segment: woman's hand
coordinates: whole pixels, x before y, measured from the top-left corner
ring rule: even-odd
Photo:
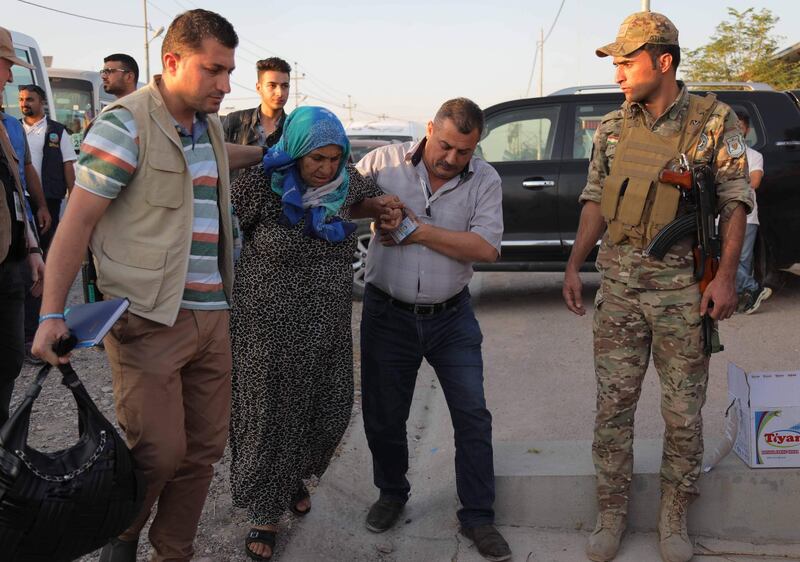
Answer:
[[[400,220],[394,228],[397,228],[404,218],[410,219],[416,226],[415,230],[411,234],[406,236],[401,242],[397,243],[391,233],[391,229],[386,229],[380,228],[378,232],[379,238],[382,245],[387,246],[407,245],[416,242],[415,234],[416,236],[421,227],[426,226],[419,222],[417,217],[410,208],[402,212],[401,213]]]
[[[402,211],[404,205],[398,196],[386,194],[378,197],[373,198],[374,212],[373,218],[378,222],[380,227],[384,229],[383,222],[385,221],[389,224],[393,223],[399,215],[402,221]],[[398,220],[394,228],[399,224]]]
[[[395,230],[399,227],[404,218],[402,209],[399,208],[395,209],[389,209],[386,213],[381,215],[378,224],[378,228],[382,231],[386,232]]]

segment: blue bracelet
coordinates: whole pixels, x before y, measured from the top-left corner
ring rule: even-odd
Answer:
[[[52,319],[58,319],[63,320],[65,319],[65,315],[61,313],[49,313],[51,314],[46,314],[39,317],[38,322],[40,325],[43,321],[47,320]]]

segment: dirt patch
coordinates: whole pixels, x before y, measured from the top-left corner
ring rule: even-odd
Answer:
[[[230,490],[230,453],[227,447],[223,457],[217,464],[195,541],[195,560],[210,560],[221,562],[251,560],[243,553],[244,537],[249,527],[245,510],[233,508]],[[76,406],[70,392],[60,384],[60,376],[55,372],[51,372],[39,397],[34,404],[30,428],[29,445],[41,451],[53,451],[70,447],[77,439],[78,435]],[[105,353],[100,349],[79,350],[73,354],[72,364],[90,395],[104,415],[116,425],[111,376]],[[12,402],[12,412],[40,368],[26,363],[17,381]],[[357,402],[360,398],[358,330],[362,303],[353,302],[353,319],[356,395]],[[276,552],[276,559],[292,535],[294,519],[287,515],[281,524]],[[138,560],[149,560],[152,550],[146,538],[146,527],[140,540]],[[76,282],[70,292],[67,305],[82,303],[81,285]],[[98,560],[98,552],[78,559],[83,562]],[[313,498],[316,482],[311,482],[309,486]]]

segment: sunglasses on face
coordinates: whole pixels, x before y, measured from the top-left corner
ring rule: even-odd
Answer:
[[[112,74],[116,72],[123,72],[121,73],[131,72],[130,70],[120,69],[108,68],[104,68],[99,71],[99,72],[101,76],[105,76],[109,74]]]

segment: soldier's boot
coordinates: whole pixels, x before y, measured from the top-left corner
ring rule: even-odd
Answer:
[[[589,559],[595,562],[608,562],[614,558],[618,552],[622,536],[626,528],[626,515],[616,511],[604,510],[598,514],[596,526],[589,538],[586,549],[586,553]]]
[[[688,562],[693,556],[693,546],[688,534],[686,520],[688,506],[693,498],[688,494],[673,487],[663,487],[659,515],[658,529],[660,553],[664,562]]]

